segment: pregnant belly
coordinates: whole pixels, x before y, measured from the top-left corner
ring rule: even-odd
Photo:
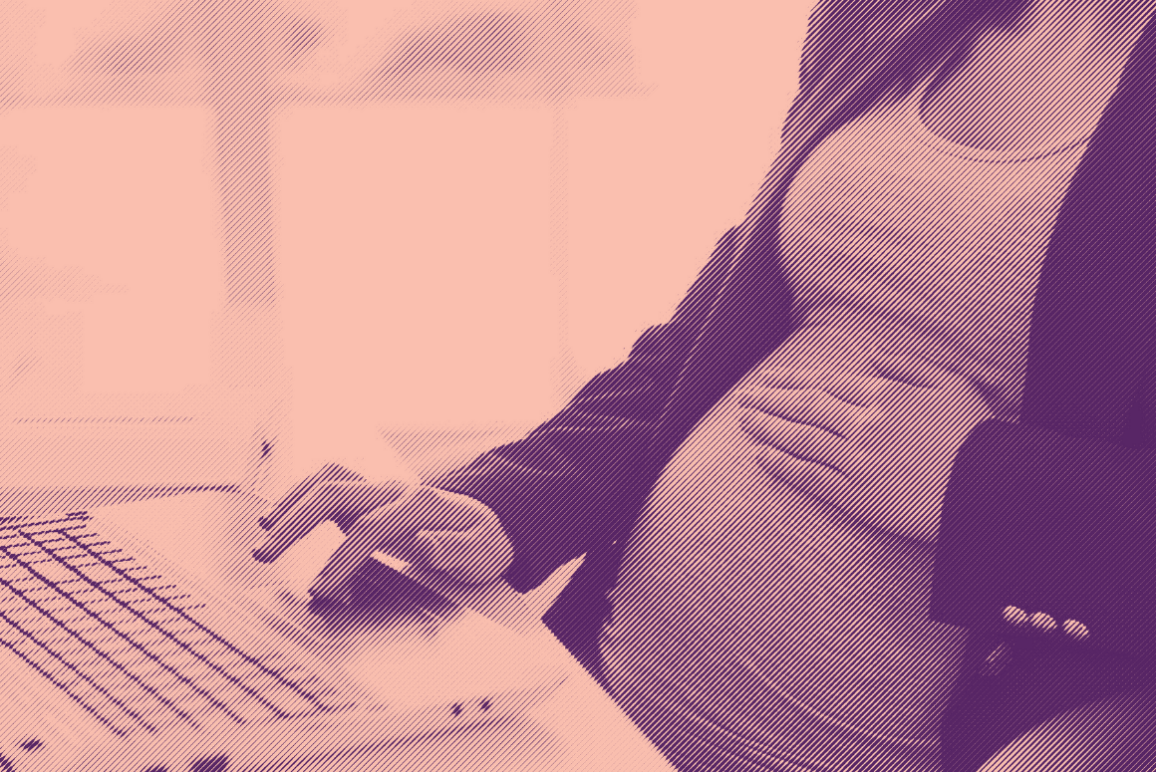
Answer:
[[[611,683],[639,685],[650,682],[678,692],[677,700],[702,720],[760,743],[775,745],[774,732],[783,732],[782,707],[785,702],[819,721],[900,744],[933,742],[942,710],[956,674],[965,633],[927,619],[934,547],[896,537],[830,508],[766,475],[755,462],[756,450],[738,426],[736,404],[729,394],[703,419],[663,472],[631,538],[613,599],[613,616],[601,640]],[[757,368],[732,394],[766,368],[833,358],[852,370],[862,362],[865,349],[823,330],[805,331]]]

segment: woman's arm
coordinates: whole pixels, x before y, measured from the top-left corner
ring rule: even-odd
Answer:
[[[1009,606],[1050,615],[1058,623],[1071,619],[1085,624],[1091,634],[1084,645],[1150,658],[1156,639],[1156,467],[1156,451],[1070,437],[1031,426],[990,420],[975,427],[957,454],[942,508],[931,610],[933,619],[980,630],[1004,627],[1003,610]]]
[[[521,440],[490,451],[464,467],[427,482],[432,486],[468,496],[488,505],[497,514],[515,550],[515,560],[505,577],[522,592],[542,582],[557,566],[587,551],[598,536],[617,532],[624,509],[617,501],[630,489],[645,482],[638,479],[647,467],[647,450],[664,407],[725,278],[734,251],[737,229],[731,229],[719,241],[708,262],[668,323],[649,329],[637,340],[625,362],[591,380],[562,411]]]

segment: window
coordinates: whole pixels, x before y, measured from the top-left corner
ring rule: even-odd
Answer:
[[[221,396],[249,395],[249,452],[272,436],[280,449],[292,433],[299,450],[333,425],[367,420],[399,436],[438,430],[444,435],[517,433],[550,414],[592,372],[613,363],[640,329],[667,314],[723,229],[740,219],[767,165],[793,76],[804,7],[779,27],[767,4],[735,0],[699,10],[649,0],[326,2],[231,0],[8,0],[0,15],[0,282],[7,300],[0,312],[0,408],[9,419],[155,417],[172,432],[187,412],[228,425],[236,405]],[[177,460],[165,475],[187,475]]]

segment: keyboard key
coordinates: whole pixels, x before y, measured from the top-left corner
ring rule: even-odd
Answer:
[[[242,680],[257,672],[264,672],[259,666],[240,656],[231,656],[227,654],[209,653],[209,657],[228,677]]]
[[[257,720],[272,715],[273,711],[271,707],[262,703],[238,684],[217,671],[206,668],[191,678],[197,688],[207,692],[227,706],[229,711],[246,721]]]
[[[25,563],[41,558],[45,555],[44,551],[36,544],[30,540],[26,540],[18,544],[13,544],[5,547],[5,551],[9,557]]]
[[[187,619],[174,609],[159,603],[149,604],[141,603],[136,605],[135,612],[152,623],[167,629],[175,623],[186,623]]]
[[[100,610],[98,613],[99,618],[105,623],[132,636],[136,632],[134,628],[138,627],[139,618],[118,604],[111,607]],[[91,614],[91,608],[86,611]]]
[[[147,652],[157,661],[163,660],[164,654],[167,650],[164,646],[165,635],[161,631],[151,627],[141,627],[129,631],[127,622],[116,627],[136,646]]]
[[[129,715],[109,697],[90,683],[85,682],[69,688],[65,691],[114,732],[121,735],[129,735],[142,728],[141,722]]]
[[[117,673],[113,671],[101,673],[99,679],[89,676],[90,680],[76,678],[76,671],[70,668],[57,657],[32,641],[27,639],[11,647],[37,669],[41,674],[55,682],[118,732],[125,733],[140,725],[123,707],[118,705],[108,694],[108,685],[118,685]],[[93,681],[100,683],[100,687],[94,686]]]
[[[216,667],[222,669],[235,665],[244,668],[247,661],[243,655],[230,645],[199,628],[175,632],[174,637],[183,646],[201,658],[212,663]]]
[[[212,669],[204,661],[182,647],[178,646],[162,657],[164,663],[199,687],[202,675]]]
[[[149,657],[143,650],[133,646],[122,639],[113,638],[110,636],[108,640],[101,641],[95,644],[102,655],[122,670],[132,673],[149,661]]]
[[[71,534],[89,532],[87,528],[87,517],[83,516],[75,518],[64,518],[20,527],[20,531],[31,538],[42,539],[71,536]]]
[[[318,712],[321,708],[316,702],[291,689],[282,689],[269,692],[269,698],[279,712],[287,716],[300,716]]]
[[[77,604],[82,606],[109,593],[96,588],[85,582],[74,582],[60,585],[56,588],[60,593],[67,596]]]
[[[151,688],[168,699],[175,699],[196,691],[186,677],[158,662],[158,668],[149,670],[147,665],[140,672],[140,678]]]
[[[88,612],[82,607],[76,604],[69,599],[65,599],[68,603],[60,603],[58,609],[46,609],[46,613],[50,614],[61,625],[69,628],[76,622],[90,616]]]
[[[86,561],[83,563],[78,563],[74,565],[76,571],[92,581],[101,584],[113,582],[124,578],[123,574],[102,562],[96,561]]]
[[[98,616],[102,616],[102,612],[123,609],[123,605],[116,598],[106,593],[99,592],[95,593],[87,593],[80,596],[78,604],[94,615]]]
[[[87,641],[92,642],[98,641],[114,635],[113,631],[99,619],[89,615],[69,623],[68,629],[82,638]]]
[[[73,540],[62,536],[58,539],[40,542],[40,546],[62,560],[75,561],[90,557],[90,553],[84,548],[74,543]]]
[[[105,586],[104,591],[113,596],[124,605],[131,607],[137,612],[146,608],[155,608],[158,602],[156,598],[140,587],[127,581],[124,585],[118,584],[111,586]]]
[[[26,635],[5,618],[0,615],[0,644],[5,644],[23,639]]]
[[[57,682],[67,681],[77,675],[76,671],[65,662],[60,659],[34,641],[27,639],[12,647],[16,652],[29,661],[46,677]]]
[[[125,576],[138,585],[147,589],[152,590],[159,587],[168,585],[172,583],[150,567],[135,561],[134,563],[123,568],[120,573]]]
[[[232,699],[228,701],[228,712],[238,718],[245,723],[259,723],[278,717],[277,711],[269,705],[259,701],[254,697],[247,695],[238,699]]]
[[[34,603],[41,613],[52,618],[62,625],[66,624],[66,620],[71,620],[79,618],[84,614],[84,610],[78,607],[67,598],[63,596],[58,595],[54,597],[35,599]]]
[[[44,633],[58,625],[31,606],[22,605],[17,607],[10,607],[5,610],[4,614],[9,623],[19,628],[27,634],[33,634]],[[22,599],[16,599],[12,605],[15,606],[15,602],[23,603]]]
[[[139,670],[135,671],[138,676],[149,688],[167,697],[178,697],[193,693],[192,686],[182,679],[180,675],[158,662],[153,662],[141,666]]]
[[[57,561],[52,557],[47,558],[28,563],[27,568],[36,573],[53,586],[66,582],[73,582],[78,579],[78,575],[64,564]]]
[[[21,590],[21,596],[27,600],[38,604],[62,597],[58,591],[51,587],[41,585],[29,587]]]
[[[39,584],[40,583],[30,571],[23,565],[14,561],[8,561],[0,565],[0,581],[20,589],[20,585],[28,583],[30,580]]]

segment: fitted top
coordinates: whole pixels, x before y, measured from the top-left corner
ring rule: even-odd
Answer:
[[[1011,421],[1018,417],[1025,371],[1031,308],[1039,272],[1062,199],[1086,147],[1087,133],[1051,147],[1006,152],[979,150],[954,144],[932,133],[919,118],[926,82],[912,97],[891,108],[878,109],[828,138],[808,159],[790,186],[782,213],[780,237],[784,269],[794,297],[793,314],[796,327],[823,325],[869,326],[880,340],[906,340],[921,354],[976,381],[997,418]]]
[[[841,512],[776,479],[757,463],[759,448],[740,427],[737,393],[756,384],[762,370],[795,368],[866,372],[874,351],[883,346],[917,354],[974,380],[996,418],[1018,418],[1025,372],[1031,309],[1038,275],[1060,204],[1086,147],[1086,136],[1018,152],[981,151],[956,145],[931,133],[919,118],[927,83],[903,100],[879,106],[826,138],[804,163],[788,190],[781,216],[780,251],[792,296],[793,333],[708,412],[675,453],[655,485],[628,542],[600,642],[607,680],[620,703],[684,769],[873,769],[922,770],[934,768],[939,720],[963,651],[964,631],[929,620],[928,610],[935,547],[888,534],[871,513]]]

